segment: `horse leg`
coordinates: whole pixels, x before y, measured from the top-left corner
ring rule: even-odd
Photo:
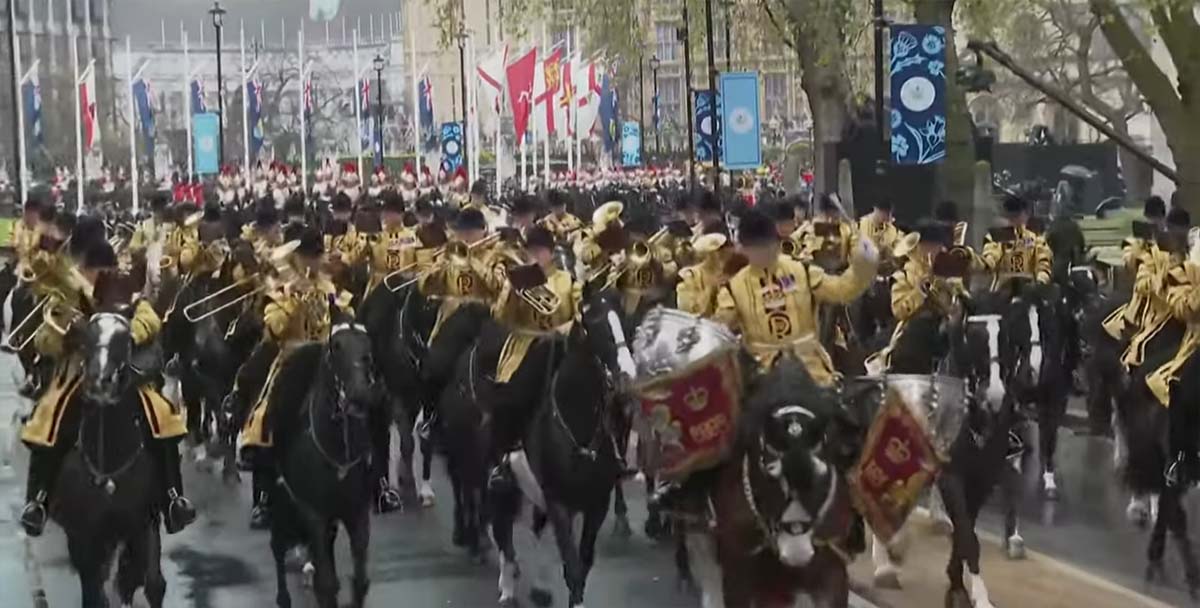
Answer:
[[[891,589],[901,589],[900,568],[890,546],[876,535],[872,534],[872,560],[874,564],[873,585],[878,588]],[[903,528],[894,535],[894,540],[899,540],[901,536],[907,533]]]
[[[1058,441],[1058,431],[1066,405],[1066,394],[1061,399],[1056,397],[1050,399],[1048,403],[1040,403],[1038,409],[1039,454],[1041,459],[1043,487],[1047,500],[1058,500],[1058,489],[1056,481],[1056,470],[1055,457]]]
[[[937,486],[944,500],[948,515],[952,523],[951,542],[951,556],[947,568],[949,583],[946,599],[946,607],[955,608],[959,606],[981,608],[990,607],[987,598],[986,590],[979,575],[979,542],[974,528],[975,521],[967,495],[963,477],[957,474],[948,474],[939,479]],[[964,560],[970,572],[971,588],[966,587],[964,579]],[[976,596],[976,586],[982,591]]]
[[[1024,540],[1019,531],[1019,515],[1018,511],[1023,493],[1023,485],[1024,481],[1022,471],[1026,469],[1027,447],[1020,454],[1010,458],[1002,464],[1001,480],[1004,499],[1005,521],[1005,547],[1008,558],[1012,560],[1020,560],[1025,558],[1025,549]],[[995,432],[1001,432],[1004,427],[999,427]]]
[[[287,553],[291,545],[281,525],[275,521],[271,531],[270,545],[275,564],[276,583],[277,585],[276,602],[277,608],[290,608],[292,604],[287,585]]]
[[[547,499],[547,513],[563,565],[563,573],[569,594],[568,607],[580,606],[583,602],[583,568],[578,549],[573,537],[572,516],[566,505]]]
[[[1156,579],[1165,577],[1163,558],[1165,552],[1166,534],[1169,520],[1173,517],[1173,509],[1168,497],[1172,490],[1168,488],[1154,500],[1159,506],[1159,512],[1158,517],[1154,519],[1147,551],[1148,563],[1145,576],[1147,583],[1153,583]]]
[[[312,559],[315,568],[314,587],[317,598],[319,608],[337,608],[338,583],[332,545],[330,525],[317,515],[310,513],[306,515],[311,560]]]
[[[607,500],[592,506],[584,515],[579,544],[579,553],[583,570],[580,582],[581,597],[586,584],[586,580],[595,562],[595,546],[598,534],[607,515]]]
[[[613,511],[615,516],[614,527],[614,536],[621,539],[627,539],[632,536],[632,532],[627,515],[628,509],[623,490],[623,484],[619,478],[614,485],[613,500]]]
[[[513,539],[513,529],[520,507],[520,495],[516,489],[497,486],[489,488],[488,497],[491,508],[490,527],[499,558],[500,572],[498,583],[500,606],[504,608],[515,608],[518,604],[516,596],[516,581],[519,571]]]
[[[1185,578],[1191,598],[1195,601],[1200,584],[1200,571],[1187,531],[1187,513],[1182,504],[1183,492],[1180,488],[1172,488],[1167,491],[1170,495],[1172,516],[1168,523],[1169,530],[1177,545],[1185,573]]]
[[[133,537],[125,539],[118,561],[116,580],[117,594],[122,606],[131,606],[135,592],[142,585],[145,569],[143,565],[146,560],[145,532]]]
[[[144,565],[143,591],[151,608],[162,608],[167,586],[161,567],[161,554],[162,550],[160,529],[156,523],[149,527],[146,542],[146,557]]]
[[[353,521],[347,522],[347,526],[353,565],[353,596],[352,607],[357,608],[363,608],[370,585],[368,574],[368,553],[370,538],[370,518],[368,509],[362,508],[355,516]]]
[[[82,608],[106,608],[108,604],[103,588],[105,580],[106,566],[105,548],[99,542],[90,542],[94,539],[81,539],[68,536],[68,550],[71,562],[79,577],[81,604]]]
[[[737,589],[727,586],[730,580],[729,574],[719,561],[719,554],[716,537],[706,529],[696,531],[685,531],[682,541],[686,548],[687,564],[692,572],[696,574],[696,581],[700,589],[702,608],[725,608],[730,593]],[[729,605],[740,605],[735,601]]]
[[[421,478],[417,488],[417,494],[422,506],[427,508],[433,506],[435,502],[435,494],[430,482],[433,457],[432,429],[424,429],[433,422],[425,419],[429,414],[427,409],[423,407],[417,422],[417,428],[426,430],[418,430],[420,452],[422,456],[422,465]]]
[[[554,552],[550,547],[546,546],[548,542],[546,530],[549,526],[549,518],[546,512],[535,507],[533,511],[531,528],[537,543],[537,548],[531,557],[534,563],[533,569],[534,573],[530,594],[532,603],[540,608],[545,608],[553,605],[553,580],[554,560],[552,556]]]
[[[452,543],[458,547],[465,547],[465,537],[466,527],[465,511],[467,496],[460,468],[460,464],[454,456],[450,455],[447,459],[447,471],[451,483],[453,506],[453,516]]]
[[[820,587],[810,593],[814,608],[849,608],[850,583],[849,575],[845,566],[841,563],[840,558],[835,557],[829,562],[833,566],[823,570],[821,576]]]
[[[646,473],[644,477],[645,493],[647,500],[647,517],[644,527],[644,532],[647,537],[652,540],[662,540],[666,532],[660,506],[654,498],[656,486],[656,481],[653,474]]]

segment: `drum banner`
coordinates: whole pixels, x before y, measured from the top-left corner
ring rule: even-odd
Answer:
[[[941,162],[946,156],[946,65],[945,61],[946,33],[944,27],[918,24],[895,24],[891,29],[890,79],[891,87],[890,129],[892,163],[899,165],[923,165]]]
[[[715,465],[725,457],[733,445],[737,420],[740,413],[741,377],[736,350],[715,353],[673,373],[653,378],[635,387],[640,403],[641,437],[651,445],[649,468],[665,480],[678,480],[695,471]]]
[[[900,393],[889,387],[885,394],[885,401],[872,424],[862,454],[850,474],[851,493],[856,509],[863,514],[874,533],[886,543],[903,525],[924,489],[935,479],[943,463],[936,454],[924,422],[906,405]]]

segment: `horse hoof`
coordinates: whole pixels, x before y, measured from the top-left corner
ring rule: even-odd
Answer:
[[[547,608],[553,604],[553,596],[551,592],[547,590],[534,587],[530,593],[530,598],[533,604],[541,608]]]
[[[873,581],[873,587],[883,589],[892,589],[897,590],[902,588],[899,576],[899,570],[891,566],[886,566],[877,569],[874,574]]]
[[[1043,481],[1045,496],[1048,500],[1058,500],[1058,489],[1055,478],[1055,474],[1052,472],[1047,472],[1043,474]]]
[[[1006,540],[1006,551],[1008,559],[1013,560],[1023,560],[1027,556],[1023,539],[1020,535],[1013,535]]]
[[[418,490],[418,497],[423,508],[429,508],[434,506],[435,502],[435,494],[428,482],[422,481]]]
[[[967,593],[964,589],[951,589],[947,591],[945,598],[945,608],[973,608],[971,601]]]
[[[305,563],[302,569],[303,579],[303,584],[305,588],[314,588],[315,579],[315,567],[311,561]]]
[[[630,525],[626,516],[622,515],[615,518],[613,534],[615,538],[622,539],[629,539],[632,535],[632,531]]]
[[[506,598],[499,601],[500,608],[519,608],[519,602],[514,598]]]
[[[1144,528],[1148,526],[1150,519],[1150,510],[1148,502],[1145,498],[1135,496],[1131,498],[1126,510],[1126,517],[1129,522],[1140,528]]]
[[[953,523],[949,518],[943,515],[943,516],[935,518],[932,524],[932,529],[936,535],[948,537],[953,533]]]

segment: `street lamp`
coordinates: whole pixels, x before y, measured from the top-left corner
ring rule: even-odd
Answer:
[[[647,164],[645,157],[645,146],[644,93],[645,89],[644,74],[644,64],[643,58],[639,53],[638,78],[639,78],[638,95],[639,129],[641,129],[639,140],[639,151],[640,159],[643,164]]]
[[[214,0],[213,6],[208,12],[211,16],[215,32],[218,91],[218,122],[219,126],[218,141],[218,164],[223,166],[225,161],[224,152],[224,87],[222,69],[222,57],[221,50],[222,44],[223,18],[227,11],[221,7],[218,0]]]
[[[876,174],[879,179],[886,174],[888,154],[886,147],[886,138],[884,116],[884,77],[883,72],[884,50],[884,32],[885,22],[883,8],[883,0],[874,0],[873,6],[874,20],[874,60],[875,118],[877,133]],[[882,192],[883,185],[881,178],[877,183],[878,192]]]
[[[373,60],[373,67],[376,73],[376,131],[377,135],[376,140],[376,150],[377,168],[382,166],[384,155],[383,128],[383,103],[382,72],[386,64],[385,60],[378,52]]]
[[[721,190],[720,168],[721,164],[721,157],[720,142],[717,134],[720,123],[720,117],[717,112],[717,77],[718,69],[715,62],[714,39],[714,29],[712,0],[705,0],[705,16],[707,39],[707,53],[710,108],[711,115],[710,124],[712,139],[713,187],[714,192],[719,198]]]
[[[677,29],[677,39],[683,42],[684,48],[684,85],[683,90],[685,97],[687,131],[686,136],[688,155],[689,179],[689,190],[695,188],[695,172],[696,161],[694,127],[694,118],[692,94],[692,82],[689,19],[688,2],[684,1],[682,12],[682,27]]]
[[[658,157],[661,153],[660,126],[659,98],[658,77],[658,72],[661,62],[655,53],[650,60],[650,65],[652,73],[653,101],[653,113],[655,144],[655,156]]]
[[[468,111],[467,86],[467,80],[465,68],[465,48],[467,39],[467,35],[465,24],[460,24],[458,36],[458,42],[460,70],[460,91],[462,103],[462,137],[461,146],[462,152],[461,156],[463,165],[466,165],[468,157],[468,149],[467,125]]]

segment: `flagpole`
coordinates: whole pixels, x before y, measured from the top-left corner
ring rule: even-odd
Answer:
[[[83,136],[82,109],[79,91],[80,79],[77,39],[71,35],[72,57],[74,76],[74,98],[76,133],[76,171],[77,211],[82,210],[84,197],[83,190]]]
[[[15,176],[19,189],[20,203],[24,205],[28,197],[28,181],[26,173],[27,155],[25,132],[24,98],[23,89],[24,81],[21,63],[19,38],[14,33],[12,37],[13,77],[15,86],[13,88],[17,112],[17,139],[18,161],[15,168]],[[9,24],[15,23],[15,2],[9,1]]]
[[[469,165],[470,172],[469,181],[473,184],[478,178],[480,173],[479,168],[480,149],[479,144],[479,112],[477,96],[478,85],[477,78],[473,76],[469,77],[464,74],[467,79],[468,95],[470,105],[469,120],[468,126],[469,130],[471,158]],[[473,37],[468,39],[470,61],[470,65],[476,65],[476,51]]]
[[[549,91],[550,83],[544,81],[545,73],[545,59],[543,59],[543,78],[545,89],[545,98],[543,112],[544,116],[542,133],[543,137],[543,188],[548,181],[550,174],[550,135],[549,126],[552,109],[553,94]],[[549,59],[551,52],[547,36],[545,22],[543,22],[542,29],[543,49],[544,57]]]
[[[578,116],[578,99],[581,88],[586,94],[590,95],[590,81],[581,84],[573,82],[575,90],[573,97],[574,110],[574,129],[576,165],[577,170],[581,170],[583,166],[582,141],[579,131]],[[574,28],[574,38],[578,41],[579,31],[578,24]],[[583,68],[583,62],[582,53],[579,53],[580,61],[580,67]]]
[[[501,128],[502,110],[504,106],[504,90],[508,78],[504,78],[501,82],[501,86],[497,96],[497,100],[495,105],[494,142],[495,168],[495,181],[497,202],[502,195],[502,181],[503,177],[502,166],[502,139]],[[505,67],[506,61],[501,61],[501,67],[502,71]]]
[[[355,115],[354,140],[357,173],[360,179],[364,179],[362,153],[362,118],[361,114],[362,88],[358,57],[358,29],[353,29],[353,45],[352,49],[354,74],[353,79],[354,100],[353,104]]]
[[[421,159],[419,118],[419,106],[420,102],[416,58],[415,35],[410,16],[409,29],[410,57],[412,88],[412,127],[414,151],[414,159],[416,175],[418,178],[421,173]]]
[[[301,152],[301,178],[302,192],[306,199],[308,194],[308,165],[307,142],[307,97],[308,93],[304,49],[304,23],[302,20],[298,35],[298,46],[300,78],[300,101],[300,128],[301,138],[300,142]]]
[[[132,209],[134,214],[138,214],[139,206],[139,187],[136,138],[136,119],[134,89],[133,58],[131,48],[131,37],[126,35],[126,64],[127,82],[129,97],[128,111],[129,127],[130,159],[130,178],[132,190]],[[162,34],[165,40],[165,24]]]
[[[563,95],[568,101],[565,107],[565,112],[564,119],[566,123],[562,126],[567,132],[568,137],[562,139],[566,142],[567,166],[569,173],[573,173],[575,169],[575,164],[574,151],[570,137],[573,128],[568,128],[568,125],[573,125],[572,121],[574,100],[574,90],[572,90],[569,95]],[[573,72],[576,66],[576,62],[572,53],[571,38],[569,35],[566,42],[566,54],[568,65],[566,70],[560,70],[562,85],[565,89],[567,77],[571,79],[572,89],[575,88]],[[564,94],[568,92],[564,90]]]
[[[187,174],[190,182],[194,177],[194,159],[192,125],[193,113],[194,111],[191,92],[192,77],[188,44],[189,40],[187,31],[181,22],[181,37],[183,46],[184,62],[184,97],[186,110],[184,114],[187,143]],[[198,92],[202,95],[202,91]]]
[[[245,40],[244,21],[240,25],[240,37],[239,46],[241,65],[241,86],[243,97],[243,102],[242,106],[243,114],[243,141],[244,157],[243,162],[244,168],[244,172],[248,180],[251,179],[250,170],[250,154],[248,108],[249,104],[247,83],[248,77],[244,44]]]

